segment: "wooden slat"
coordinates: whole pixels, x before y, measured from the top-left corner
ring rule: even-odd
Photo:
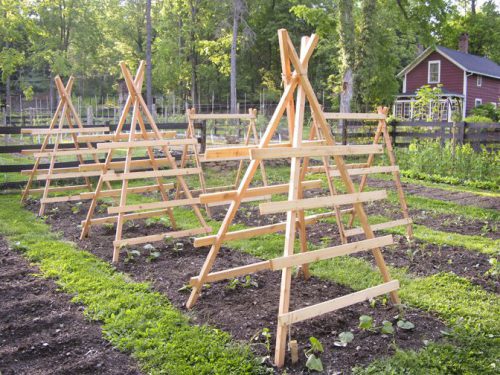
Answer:
[[[148,203],[144,203],[132,205],[113,207],[108,207],[108,214],[112,214],[129,212],[145,210],[149,210],[165,208],[169,208],[183,206],[191,205],[200,204],[199,198],[194,198],[190,199],[182,199],[167,201],[156,202]]]
[[[214,120],[218,119],[222,120],[239,119],[243,119],[247,120],[251,119],[255,119],[256,117],[255,115],[247,114],[190,114],[189,117],[193,120]]]
[[[387,115],[375,113],[337,113],[325,112],[324,115],[326,119],[339,120],[339,119],[350,120],[385,120]]]
[[[192,138],[188,139],[167,139],[145,140],[140,140],[128,142],[106,142],[97,144],[97,148],[101,150],[104,149],[116,149],[131,148],[152,147],[169,146],[190,145],[194,145],[198,143],[197,139]]]
[[[85,127],[87,128],[76,128],[52,129],[48,129],[26,128],[21,130],[21,134],[44,135],[72,134],[86,133],[101,132],[105,132],[109,131],[109,127],[95,127],[91,128]]]
[[[375,166],[373,167],[348,169],[349,174],[350,176],[361,175],[373,174],[380,173],[387,173],[399,171],[399,170],[398,166]],[[334,170],[330,172],[333,177],[337,177],[341,175],[340,174],[338,170]]]
[[[148,192],[159,191],[158,185],[148,185],[146,186],[128,187],[127,192],[128,194]],[[121,189],[114,189],[110,190],[100,190],[98,198],[120,196],[121,193]],[[86,192],[84,193],[80,193],[81,199],[93,199],[95,192]],[[169,190],[174,188],[176,186],[172,183],[164,183],[163,186],[165,190]]]
[[[91,177],[100,176],[101,173],[97,171],[90,171],[86,172],[80,172],[62,173],[44,174],[36,175],[35,178],[37,180],[46,180],[47,178],[54,179],[67,179],[78,178]]]
[[[132,170],[136,169],[147,168],[152,166],[150,158],[142,160],[131,160],[130,166]],[[83,164],[79,166],[79,171],[91,171],[96,170],[98,171],[104,169],[105,163],[90,163],[88,164]],[[125,161],[117,161],[113,162],[109,162],[108,169],[117,170],[124,169]],[[155,160],[159,167],[170,165],[170,161],[166,158],[159,158]]]
[[[201,172],[201,168],[180,168],[176,169],[163,170],[151,171],[140,172],[120,173],[108,173],[103,176],[103,181],[115,181],[135,179],[149,178],[164,177],[171,177],[202,173]]]
[[[144,243],[156,242],[165,240],[167,238],[177,238],[193,236],[202,234],[211,233],[211,228],[198,228],[192,229],[185,230],[152,235],[133,238],[119,240],[112,243],[116,247],[141,244]]]
[[[280,324],[290,325],[302,321],[327,313],[358,303],[362,302],[399,289],[399,280],[393,280],[374,287],[368,288],[361,291],[337,298],[328,301],[280,315],[278,318]]]
[[[164,209],[165,210],[158,210],[142,212],[127,214],[123,215],[124,221],[144,219],[144,218],[157,217],[166,214],[168,210]],[[107,216],[105,217],[93,218],[89,221],[91,225],[101,225],[107,223],[114,223],[118,220],[118,216]],[[83,220],[81,223],[83,227],[87,220]]]
[[[79,201],[83,199],[78,195],[74,195],[72,196],[63,196],[44,198],[40,199],[40,203],[45,204],[49,204],[61,202]]]
[[[294,210],[294,211],[327,207],[337,205],[342,205],[358,203],[384,199],[387,198],[387,192],[384,190],[377,190],[379,191],[357,193],[345,194],[334,196],[321,197],[275,202],[263,203],[259,205],[260,213],[263,214],[270,214],[290,211]]]
[[[280,185],[275,185],[251,188],[246,190],[243,195],[244,198],[260,196],[268,194],[272,194],[287,193],[289,188],[289,184],[278,184]],[[205,194],[200,195],[200,203],[206,204],[223,201],[228,201],[232,200],[236,196],[237,190],[230,190],[230,191]],[[322,180],[313,180],[311,181],[306,181],[302,182],[302,189],[312,189],[321,188]]]
[[[50,187],[48,191],[50,193],[68,191],[72,191],[84,189],[88,189],[88,185],[75,185],[73,186],[66,186],[54,187]],[[45,188],[38,188],[34,189],[29,189],[30,193],[43,193],[44,189]]]
[[[122,140],[128,140],[129,136],[127,133],[122,133],[118,135],[113,134],[93,135],[83,135],[77,137],[78,142],[100,142]],[[147,132],[146,134],[140,134],[136,137],[139,139],[147,138],[145,139],[156,139],[159,137],[155,133],[151,132]],[[176,131],[166,131],[161,133],[162,138],[168,139],[176,137]]]
[[[346,145],[344,146],[317,146],[313,147],[309,146],[297,148],[282,149],[272,148],[255,148],[250,150],[250,160],[267,159],[276,159],[300,157],[317,157],[339,155],[352,155],[375,154],[383,153],[383,147],[380,145]]]
[[[269,195],[264,195],[260,196],[255,196],[243,198],[241,201],[242,203],[249,202],[267,200],[271,200],[273,196]],[[218,201],[210,203],[207,203],[208,207],[216,207],[230,204],[234,201],[232,200],[227,200],[223,201]]]
[[[34,153],[34,158],[50,157],[54,156],[58,157],[71,156],[81,156],[88,155],[103,154],[107,153],[107,150],[103,150],[91,149],[85,148],[87,149],[75,149],[52,151],[46,152]]]
[[[308,166],[307,171],[309,173],[324,173],[325,171],[325,167],[323,166]],[[346,168],[351,169],[359,168],[363,168],[367,167],[367,163],[353,163],[349,164],[346,164]],[[332,171],[337,170],[336,166],[334,165],[330,165],[330,170]]]
[[[53,171],[59,173],[63,173],[78,172],[80,171],[79,167],[69,167],[65,168],[54,168]],[[46,169],[37,169],[34,173],[34,175],[38,175],[44,173],[46,173],[50,170]],[[21,174],[24,175],[29,175],[33,173],[33,169],[29,169],[27,170],[21,170]]]
[[[373,231],[377,231],[405,225],[412,224],[412,220],[409,218],[403,218],[405,219],[401,219],[387,222],[378,224],[371,225],[372,232]],[[364,232],[362,228],[354,228],[345,231],[345,236],[349,237],[357,235],[365,233]]]
[[[286,256],[280,257],[265,261],[215,272],[208,274],[204,282],[214,282],[226,279],[242,276],[247,274],[265,270],[272,270],[274,271],[317,261],[329,259],[334,257],[346,255],[379,247],[394,244],[393,237],[389,235],[347,244]],[[199,280],[196,276],[190,279],[191,285],[196,285]]]
[[[284,230],[287,222],[281,222],[277,223],[259,227],[252,228],[231,232],[227,232],[224,238],[224,242],[235,240],[246,239],[267,234],[275,233]],[[334,216],[333,212],[312,215],[305,217],[305,221],[306,225],[311,225],[322,219]],[[199,247],[211,245],[216,241],[216,235],[198,238],[194,242],[194,246]]]

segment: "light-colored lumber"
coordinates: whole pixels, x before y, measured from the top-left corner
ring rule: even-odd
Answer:
[[[243,195],[244,198],[261,196],[267,194],[273,194],[286,193],[289,188],[289,184],[280,184],[278,185],[273,185],[260,187],[250,188],[245,191]],[[236,196],[237,190],[226,191],[200,195],[200,203],[211,203],[223,201],[228,201],[232,200]],[[302,189],[314,189],[321,188],[321,180],[312,180],[310,181],[302,181]]]
[[[71,179],[76,178],[91,177],[100,176],[100,172],[94,171],[90,171],[86,172],[80,172],[62,173],[42,174],[34,176],[36,180],[46,180],[47,178],[54,179]],[[53,171],[57,172],[57,169]]]
[[[326,248],[303,253],[294,254],[252,264],[216,272],[210,273],[204,281],[209,283],[231,278],[239,277],[244,275],[266,270],[271,270],[275,271],[290,267],[327,259],[339,256],[347,255],[381,246],[386,246],[394,243],[393,237],[389,235],[347,244],[336,246]],[[190,282],[193,286],[200,280],[196,277],[190,278]]]
[[[382,173],[389,173],[399,171],[399,167],[397,166],[375,166],[373,167],[361,168],[357,168],[349,169],[349,175],[353,176],[358,175],[362,175]],[[337,170],[333,170],[332,172],[331,170],[331,175],[335,177],[339,177],[341,173]]]
[[[57,192],[72,191],[84,189],[88,187],[87,185],[74,185],[70,186],[66,186],[50,187],[48,191],[51,193]],[[30,189],[30,193],[43,193],[44,189],[45,188],[36,188],[34,189]]]
[[[375,113],[330,113],[326,112],[325,111],[324,116],[326,119],[337,120],[343,119],[344,120],[385,120],[387,116],[383,114]]]
[[[152,164],[151,159],[146,159],[142,160],[132,160],[130,163],[130,169],[134,170],[151,167]],[[78,169],[81,171],[91,171],[95,170],[98,171],[102,170],[106,167],[106,163],[91,163],[80,165]],[[125,165],[125,161],[117,161],[108,163],[108,168],[114,170],[123,170]],[[156,161],[158,167],[162,167],[170,165],[169,159],[165,158],[157,158]]]
[[[243,198],[241,202],[244,203],[256,201],[271,200],[273,196],[269,195],[263,195],[261,196],[255,196]],[[230,204],[234,201],[232,200],[227,200],[223,201],[218,201],[210,203],[207,203],[208,207],[216,207]]]
[[[159,191],[158,185],[148,185],[146,186],[129,187],[127,190],[127,193],[130,194]],[[121,189],[114,189],[110,190],[103,190],[98,193],[98,198],[112,197],[119,196],[121,192]],[[86,192],[80,193],[81,199],[91,199],[95,196],[95,192]],[[165,190],[170,190],[174,188],[174,183],[164,183],[163,186]]]
[[[278,319],[280,324],[284,324],[288,325],[303,321],[321,315],[361,302],[374,298],[381,295],[395,291],[399,289],[399,280],[393,280],[379,285],[356,292],[321,303],[300,309],[284,314],[279,315]]]
[[[55,172],[62,173],[77,172],[81,171],[79,167],[67,167],[63,168],[54,168],[53,171]],[[44,173],[48,173],[49,169],[37,169],[37,170],[33,172],[33,170],[22,170],[21,173],[23,175],[28,175],[34,173],[34,175],[38,175]]]
[[[309,173],[321,173],[325,172],[325,168],[322,164],[321,166],[308,166],[307,171]],[[361,168],[366,168],[368,164],[364,163],[353,163],[349,164],[345,164],[346,168],[350,169]],[[330,165],[329,167],[330,171],[336,171],[337,169],[335,165]]]
[[[286,222],[281,222],[279,223],[271,224],[263,226],[245,229],[237,231],[231,232],[227,232],[224,237],[223,241],[226,242],[233,240],[247,239],[250,238],[267,234],[275,233],[281,231],[285,229]],[[307,216],[305,218],[305,222],[308,226],[315,223],[322,219],[330,217],[334,215],[333,211],[326,213],[318,214]],[[195,247],[199,247],[211,245],[215,242],[217,236],[213,235],[195,239],[194,244]]]
[[[89,135],[85,135],[77,136],[78,142],[98,142],[113,141],[128,140],[128,133],[117,134]],[[165,139],[175,138],[177,133],[174,131],[165,131],[161,133],[161,137]],[[156,134],[152,132],[148,132],[145,134],[141,134],[139,139],[157,139]]]
[[[119,240],[114,241],[113,245],[119,248],[125,246],[130,246],[145,243],[155,242],[162,241],[168,238],[177,238],[193,236],[204,234],[212,230],[209,228],[197,228],[195,229],[191,229],[165,233],[152,235]]]
[[[162,210],[146,211],[135,213],[128,214],[124,214],[123,217],[124,222],[131,220],[136,220],[159,216],[166,215],[168,211],[166,208]],[[106,216],[104,217],[94,218],[90,219],[92,225],[101,225],[107,223],[114,223],[118,221],[118,216]],[[81,222],[82,226],[86,224],[87,220],[84,220]]]
[[[88,133],[101,132],[105,132],[109,131],[109,127],[93,127],[91,128],[72,128],[50,129],[41,129],[35,128],[21,129],[21,134],[42,135],[56,135],[73,134]]]
[[[250,149],[250,159],[254,160],[261,159],[271,159],[292,158],[297,157],[301,158],[306,157],[315,157],[339,155],[357,155],[383,153],[383,148],[379,145],[347,145],[343,146],[317,146],[313,147],[309,146],[288,149],[268,148]]]
[[[74,195],[72,196],[61,196],[45,198],[40,199],[40,203],[47,204],[62,202],[78,201],[82,200],[81,199],[80,195]]]
[[[181,199],[175,200],[146,203],[113,207],[108,207],[108,213],[110,214],[123,213],[143,210],[147,210],[185,206],[199,204],[199,198],[193,198],[189,199]]]
[[[101,154],[105,154],[108,150],[86,149],[72,149],[68,150],[64,149],[61,149],[57,151],[50,151],[46,152],[34,153],[35,158],[51,157],[78,156],[92,155]]]
[[[200,168],[182,168],[184,169],[177,168],[179,169],[158,170],[138,172],[120,173],[113,173],[109,172],[103,176],[103,181],[115,181],[137,179],[149,178],[164,177],[174,177],[195,174],[197,174],[201,172]]]
[[[259,205],[260,213],[263,214],[270,214],[291,211],[320,208],[338,205],[344,205],[386,199],[388,193],[384,190],[378,190],[378,191],[358,193],[345,194],[334,196],[318,197],[275,202],[263,203]]]
[[[133,148],[155,147],[164,146],[171,146],[188,145],[192,145],[197,144],[197,139],[152,139],[150,140],[139,140],[127,142],[106,142],[97,144],[97,149],[102,150]]]
[[[404,219],[400,219],[383,223],[371,225],[371,227],[372,231],[376,231],[388,229],[395,227],[400,226],[411,224],[412,224],[412,219],[410,218],[402,218]],[[345,235],[349,237],[357,235],[362,234],[364,233],[362,228],[354,228],[345,231]]]

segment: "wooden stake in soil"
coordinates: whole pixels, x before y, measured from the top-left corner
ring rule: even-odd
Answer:
[[[286,30],[281,29],[278,33],[285,81],[284,91],[258,147],[250,150],[250,163],[237,190],[229,192],[225,198],[232,202],[217,234],[195,240],[195,246],[211,245],[210,251],[197,277],[191,278],[192,291],[186,305],[191,309],[196,302],[205,283],[236,277],[264,270],[282,270],[277,331],[276,336],[275,364],[279,367],[284,366],[287,332],[293,323],[307,319],[345,307],[385,293],[390,293],[392,302],[399,303],[397,291],[399,284],[397,280],[392,281],[379,247],[393,244],[392,236],[375,237],[369,223],[362,203],[388,197],[385,191],[362,193],[356,191],[344,160],[345,155],[378,153],[379,146],[336,146],[323,113],[307,76],[308,62],[318,41],[316,34],[302,40],[299,58]],[[383,284],[322,303],[294,311],[289,312],[292,266],[304,266],[312,262],[371,249],[384,280]],[[290,180],[283,190],[281,185],[257,188],[259,192],[279,193],[288,190],[288,200],[283,202],[268,202],[260,205],[261,212],[287,212],[287,222],[233,232],[228,231],[242,200],[258,192],[249,186],[261,161],[268,157],[291,159]],[[365,240],[313,251],[307,251],[306,226],[334,213],[304,216],[305,209],[328,207],[337,207],[343,205],[352,205],[360,221]],[[248,238],[285,230],[284,253],[282,257],[221,271],[211,272],[222,243],[230,240]],[[303,180],[307,165],[307,158],[324,157],[324,171],[328,172],[328,158],[332,156],[347,194],[338,194],[334,189],[330,189],[330,196],[303,199],[302,190],[318,185]],[[316,136],[323,137],[324,146],[304,147],[303,126],[306,100],[317,123]],[[292,143],[270,148],[270,142],[286,109]],[[301,251],[295,255],[294,250],[297,228],[300,236]],[[214,193],[200,196],[201,202],[213,199]],[[295,103],[292,95],[297,92]],[[295,68],[294,72],[289,71],[291,66]]]
[[[124,63],[120,65],[129,93],[112,142],[97,145],[98,149],[104,149],[109,150],[105,163],[100,168],[100,176],[86,219],[82,223],[82,229],[81,238],[87,236],[92,224],[116,223],[116,231],[113,255],[113,262],[118,262],[120,251],[123,247],[152,242],[161,241],[167,238],[177,238],[210,233],[211,229],[203,217],[199,208],[199,197],[194,199],[183,176],[194,174],[201,175],[201,168],[179,168],[171,152],[171,146],[195,145],[196,140],[190,138],[185,140],[165,139],[159,130],[142,96],[141,91],[144,75],[145,63],[141,61],[134,79]],[[126,221],[160,216],[168,214],[173,231],[152,235],[137,237],[123,238],[123,226]],[[172,209],[179,206],[191,206],[200,223],[200,228],[188,230],[176,230],[176,224]],[[117,215],[101,218],[94,218],[98,200],[107,196],[119,196],[119,207],[108,207],[108,213]],[[133,205],[127,204],[128,193],[151,192],[160,192],[161,201]],[[186,199],[179,199],[169,200],[167,189],[172,188],[174,184],[168,184],[163,181],[163,177],[175,177]],[[146,149],[147,159],[140,159],[140,171],[136,171],[138,164],[134,167],[133,153],[141,149]],[[125,163],[112,164],[113,154],[116,149],[122,149],[126,151]],[[155,184],[136,187],[129,187],[129,180],[154,179]],[[132,115],[130,129],[127,139],[123,142],[123,128],[129,112],[132,107]],[[114,190],[106,191],[102,189],[104,183],[110,181],[121,181],[120,191]],[[159,148],[163,154],[159,157],[155,156],[155,147]],[[123,173],[117,173],[113,168],[115,164]],[[160,166],[169,166],[168,170],[160,170]],[[149,124],[150,131],[146,130]]]
[[[65,87],[60,77],[56,75],[55,80],[60,99],[48,129],[35,128],[22,130],[22,134],[45,135],[41,148],[37,150],[23,150],[22,154],[34,154],[35,162],[32,171],[22,171],[23,174],[29,173],[27,184],[22,193],[21,202],[25,201],[31,193],[41,193],[39,216],[43,215],[47,204],[52,203],[70,201],[76,201],[81,199],[79,195],[49,197],[49,193],[72,191],[86,189],[92,192],[90,177],[99,175],[91,172],[81,172],[76,168],[65,168],[57,167],[56,159],[76,156],[76,160],[81,164],[85,163],[84,156],[91,156],[95,163],[99,162],[98,154],[106,154],[105,150],[101,151],[95,150],[92,144],[94,137],[99,137],[98,133],[109,131],[108,127],[84,127],[75,109],[71,99],[71,94],[74,78],[70,77]],[[78,179],[82,177],[85,183],[81,185],[68,185],[57,187],[51,187],[51,181],[56,180]],[[74,148],[70,149],[60,147],[64,140],[64,135],[71,138]],[[81,149],[77,137],[81,133],[87,134],[86,148]],[[32,185],[34,180],[45,181],[44,188],[33,189]],[[39,169],[42,158],[49,158],[49,169]],[[50,138],[55,136],[55,141],[51,149]]]

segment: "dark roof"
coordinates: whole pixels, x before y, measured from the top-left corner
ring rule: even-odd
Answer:
[[[437,50],[445,55],[450,58],[453,62],[457,63],[467,71],[490,76],[500,78],[500,66],[491,60],[487,58],[462,52],[444,47],[440,46],[437,46],[436,49]]]

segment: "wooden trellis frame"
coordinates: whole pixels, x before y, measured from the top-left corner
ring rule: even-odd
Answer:
[[[382,137],[382,144],[389,160],[389,166],[373,166],[375,154],[370,154],[367,159],[366,163],[356,164],[347,164],[350,177],[361,175],[361,179],[358,192],[362,192],[366,186],[368,175],[379,173],[391,173],[393,182],[397,193],[403,218],[380,224],[372,225],[372,230],[375,231],[387,229],[399,226],[406,226],[408,239],[413,239],[412,221],[410,217],[404,192],[401,184],[399,168],[397,165],[395,156],[387,126],[387,121],[388,107],[377,107],[377,113],[324,113],[326,120],[341,120],[378,121],[377,128],[373,140],[373,144],[379,144]],[[347,238],[353,236],[358,235],[363,233],[362,228],[354,228],[346,229],[340,228],[344,236],[343,241],[345,244]],[[355,217],[355,212],[352,209],[342,212],[350,215],[348,227],[352,227]],[[340,173],[334,165],[329,166],[332,177],[339,177]],[[311,167],[307,170],[314,172],[326,169],[322,167]]]
[[[252,108],[248,109],[248,114],[197,114],[194,108],[190,108],[187,112],[188,123],[192,133],[194,133],[194,121],[219,120],[232,120],[247,121],[248,123],[246,127],[244,139],[244,147],[256,146],[260,141],[256,126],[257,110]],[[244,161],[249,159],[249,155],[243,156],[228,156],[219,153],[220,147],[215,149],[207,149],[200,161],[203,162],[214,162],[234,160],[239,160],[239,163],[234,184],[230,185],[206,188],[202,193],[234,189],[238,186],[243,171]],[[259,166],[262,178],[263,186],[269,185],[263,161]],[[216,201],[207,204],[207,207],[225,204],[229,204],[230,201]],[[247,201],[259,199],[265,199],[270,197],[255,197],[247,199]],[[183,159],[186,154],[184,152]]]
[[[205,283],[235,277],[263,270],[282,270],[275,355],[275,364],[279,367],[284,366],[287,332],[291,324],[348,306],[389,292],[393,303],[400,303],[397,291],[399,284],[397,280],[392,280],[379,247],[393,244],[392,236],[375,237],[369,223],[362,202],[386,198],[388,194],[384,190],[372,192],[357,192],[344,161],[344,155],[382,153],[382,147],[378,145],[350,146],[336,146],[319,103],[307,76],[308,62],[318,41],[316,34],[302,39],[300,57],[298,56],[286,30],[282,29],[278,32],[285,85],[281,99],[257,148],[250,149],[250,163],[237,190],[226,194],[226,198],[231,198],[232,202],[217,234],[212,236],[195,239],[195,246],[213,245],[201,269],[199,276],[190,279],[192,291],[186,305],[191,309],[196,302]],[[383,284],[315,305],[289,312],[292,267],[341,255],[345,255],[364,250],[371,250],[384,280]],[[320,219],[322,214],[304,218],[304,210],[322,207],[340,206],[341,205],[352,205],[361,223],[366,240],[309,252],[303,245],[299,254],[294,254],[294,249],[296,230],[305,231],[305,225]],[[285,229],[284,256],[266,261],[216,272],[211,271],[222,243],[234,239],[248,238],[278,231]],[[253,194],[288,191],[288,201],[262,203],[260,207],[261,214],[277,212],[287,212],[287,222],[234,232],[229,232],[229,228],[233,220],[243,198]],[[315,182],[302,181],[306,168],[302,165],[302,159],[312,157],[332,157],[348,194],[302,199],[302,191]],[[248,188],[261,160],[270,158],[291,158],[290,184],[256,188]],[[306,100],[309,102],[312,113],[317,122],[323,136],[325,145],[311,146],[302,141],[304,115]],[[286,109],[291,139],[291,144],[279,147],[270,147],[270,141],[279,124]],[[205,202],[218,193],[201,196],[201,201]],[[295,104],[293,96],[296,90],[297,94]],[[291,73],[291,64],[296,70]],[[302,245],[304,237],[300,236]]]
[[[98,150],[93,147],[91,142],[95,141],[95,137],[100,137],[96,133],[109,132],[109,127],[84,127],[76,111],[71,99],[71,92],[75,78],[70,77],[65,87],[60,77],[56,75],[55,82],[59,94],[60,100],[48,129],[39,129],[35,128],[22,130],[22,134],[45,135],[42,145],[40,149],[23,150],[22,154],[33,154],[35,160],[33,170],[25,170],[20,173],[29,174],[26,186],[22,193],[21,202],[25,201],[31,193],[41,193],[39,216],[43,215],[47,204],[68,201],[76,201],[81,199],[80,194],[50,197],[49,193],[55,193],[80,190],[84,189],[93,190],[90,178],[100,174],[92,171],[81,172],[78,167],[68,168],[56,168],[56,160],[61,157],[74,156],[80,164],[84,163],[84,155],[92,156],[94,161],[98,162],[98,154],[105,154],[106,150]],[[76,178],[84,178],[85,184],[81,185],[70,185],[54,187],[49,186],[53,180],[75,179]],[[64,135],[72,136],[73,148],[59,149]],[[88,148],[80,148],[79,142],[77,138],[78,134],[86,134],[87,139],[85,142]],[[41,159],[49,157],[49,169],[39,169]],[[34,180],[45,181],[45,187],[31,189]],[[49,148],[51,136],[55,136],[54,148]],[[64,126],[66,122],[68,127]]]
[[[145,67],[145,62],[141,61],[134,79],[123,61],[120,65],[129,93],[112,142],[98,144],[96,148],[109,150],[104,164],[99,166],[101,174],[95,191],[92,195],[92,201],[86,219],[82,223],[82,229],[81,238],[88,236],[91,225],[116,222],[116,231],[113,254],[113,262],[118,262],[120,249],[124,246],[160,241],[166,238],[177,238],[210,233],[211,229],[207,224],[199,208],[200,200],[193,197],[183,176],[202,173],[200,168],[179,168],[170,150],[171,146],[193,145],[197,140],[189,139],[167,139],[163,137],[146,105],[141,93]],[[124,221],[160,216],[168,213],[174,231],[146,236],[122,239]],[[172,208],[180,206],[191,206],[200,223],[200,227],[189,230],[177,230]],[[162,201],[132,205],[127,205],[127,194],[132,193],[138,193],[148,191],[160,191]],[[98,199],[109,196],[119,197],[119,206],[113,207],[108,207],[108,215],[114,215],[101,218],[93,218]],[[163,182],[163,177],[175,177],[186,198],[169,200],[167,190],[173,188],[174,184],[167,184]],[[128,187],[128,181],[135,179],[150,179],[155,179],[155,184],[136,187]],[[146,148],[148,159],[136,161],[132,160],[133,151],[139,148]],[[124,124],[131,108],[132,114],[130,130],[126,141],[122,141]],[[113,155],[115,149],[126,149],[125,161],[112,163]],[[111,181],[121,181],[121,188],[106,191],[102,190],[103,184]],[[154,147],[158,147],[162,150],[164,155],[160,158],[155,157]],[[163,166],[168,166],[170,169],[159,170]],[[123,173],[118,173],[112,168],[120,169]],[[150,131],[146,130],[149,123]]]

